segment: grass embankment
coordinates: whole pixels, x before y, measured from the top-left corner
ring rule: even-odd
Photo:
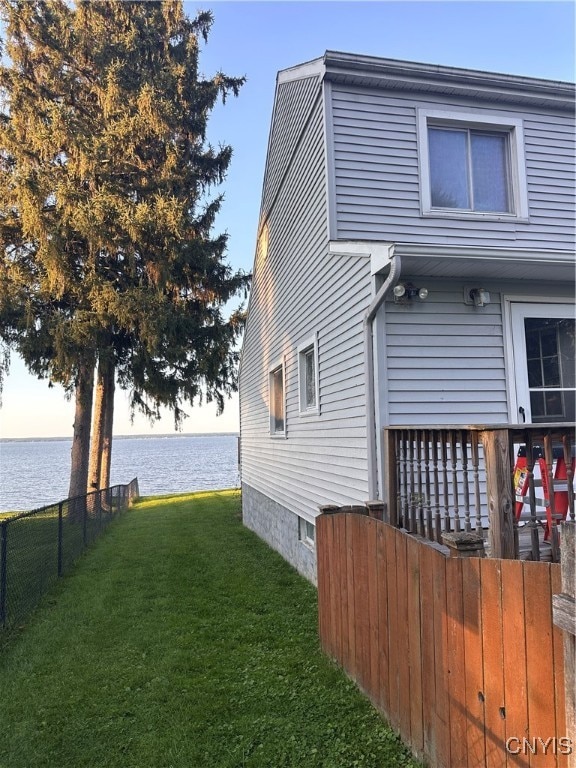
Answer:
[[[316,637],[316,590],[241,524],[238,494],[224,492],[144,500],[110,529],[104,538],[81,560],[71,577],[64,578],[20,635],[8,637],[0,661],[0,768],[239,768],[245,766],[312,768],[415,766],[400,743],[350,681],[320,653]]]

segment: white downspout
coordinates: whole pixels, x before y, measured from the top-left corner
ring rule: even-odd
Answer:
[[[369,305],[363,320],[365,363],[367,430],[368,484],[369,500],[378,499],[377,448],[374,357],[373,330],[373,323],[379,308],[386,298],[388,293],[398,282],[401,272],[401,257],[394,253],[394,243],[370,241],[340,241],[336,240],[329,243],[329,251],[331,255],[366,257],[370,258],[372,275],[383,270],[389,264],[390,269],[384,282]]]
[[[388,275],[369,306],[364,319],[365,376],[366,386],[367,430],[368,465],[368,482],[369,500],[374,500],[378,498],[377,445],[375,394],[374,350],[373,333],[373,323],[379,308],[387,297],[389,291],[394,288],[400,277],[401,271],[401,259],[399,255],[393,254],[390,260],[390,269]]]

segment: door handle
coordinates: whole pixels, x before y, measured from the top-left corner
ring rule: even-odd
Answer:
[[[522,417],[522,422],[525,423],[526,421],[526,415],[525,410],[521,405],[518,410]]]

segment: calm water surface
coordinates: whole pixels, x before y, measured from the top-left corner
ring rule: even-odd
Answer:
[[[150,495],[197,490],[207,490],[237,487],[239,483],[237,460],[237,435],[207,435],[199,436],[179,435],[162,437],[114,437],[111,475],[111,484],[125,484],[137,476],[141,495]],[[0,511],[33,509],[67,498],[69,480],[71,440],[64,439],[44,440],[0,440]]]

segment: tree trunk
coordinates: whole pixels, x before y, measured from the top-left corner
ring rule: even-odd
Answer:
[[[105,372],[106,366],[101,357],[98,365],[94,404],[94,410],[91,436],[87,492],[89,493],[100,489],[100,478],[102,458],[102,448],[104,436],[105,412]]]
[[[86,494],[90,449],[90,435],[92,403],[94,384],[94,363],[82,363],[79,369],[76,385],[76,399],[75,418],[73,428],[73,440],[71,454],[71,470],[69,492],[70,498]]]
[[[112,451],[115,381],[115,367],[111,362],[107,367],[105,375],[104,390],[104,413],[103,436],[101,448],[101,458],[99,484],[101,489],[110,487],[110,478]]]

